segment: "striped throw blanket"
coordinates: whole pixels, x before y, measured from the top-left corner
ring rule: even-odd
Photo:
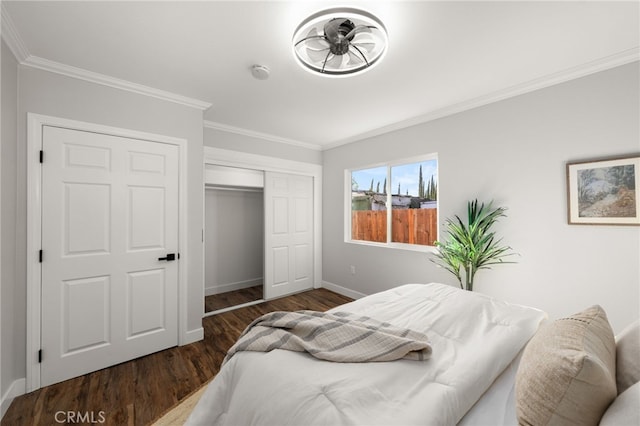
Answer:
[[[308,353],[317,358],[335,362],[374,362],[407,359],[420,361],[429,359],[432,351],[427,336],[420,332],[396,327],[388,323],[378,321],[369,317],[343,312],[330,313],[310,311],[282,312],[278,311],[267,314],[253,321],[244,331],[237,342],[229,350],[223,364],[239,351],[261,351],[266,352],[276,349],[282,349]]]

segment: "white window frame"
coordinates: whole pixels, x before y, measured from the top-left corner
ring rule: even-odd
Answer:
[[[344,169],[344,242],[352,244],[405,250],[432,253],[436,251],[434,246],[430,246],[395,242],[390,241],[392,233],[392,218],[391,199],[392,195],[391,188],[391,170],[393,167],[432,160],[436,160],[438,164],[437,179],[437,223],[440,224],[440,188],[439,177],[440,163],[437,152],[429,154],[401,159],[389,162],[385,162],[370,164]],[[385,243],[361,240],[355,240],[351,238],[352,212],[352,195],[351,176],[352,172],[365,169],[377,168],[378,167],[387,167],[387,185],[386,189],[387,197],[386,203],[387,219],[387,242]],[[438,225],[438,234],[435,239],[438,240],[440,233],[440,228]]]

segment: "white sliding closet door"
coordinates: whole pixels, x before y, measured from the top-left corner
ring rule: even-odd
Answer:
[[[265,200],[265,299],[271,299],[285,295],[313,288],[313,177],[271,172],[265,172],[264,196]]]

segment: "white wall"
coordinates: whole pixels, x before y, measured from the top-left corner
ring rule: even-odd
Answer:
[[[506,300],[542,308],[553,318],[573,313],[593,304],[602,304],[615,330],[619,330],[640,315],[640,227],[567,225],[565,167],[567,161],[640,153],[639,67],[637,62],[437,120],[329,150],[324,152],[323,219],[323,280],[357,293],[368,294],[410,282],[424,283],[434,281],[457,284],[455,278],[428,261],[428,254],[345,243],[343,233],[344,196],[344,169],[435,152],[439,154],[440,219],[465,214],[467,199],[493,200],[508,209],[497,230],[519,254],[518,263],[481,271],[476,275],[475,290]],[[356,266],[356,275],[350,274],[350,265]]]
[[[12,388],[16,382],[25,377],[25,363],[24,348],[26,344],[26,316],[20,308],[25,302],[24,285],[20,286],[17,280],[16,259],[16,230],[17,212],[16,208],[17,156],[17,128],[18,68],[17,61],[3,40],[1,44],[2,66],[1,77],[2,89],[2,125],[0,150],[1,166],[0,189],[2,209],[0,215],[1,255],[0,282],[1,300],[0,337],[1,370],[0,385],[0,396],[10,398],[13,392],[20,391]],[[3,402],[3,410],[7,408],[9,400]]]
[[[204,144],[207,146],[274,157],[295,161],[317,164],[322,164],[322,153],[321,151],[293,145],[271,141],[210,128],[204,128]]]
[[[26,121],[28,112],[182,138],[188,141],[187,155],[188,175],[187,188],[188,229],[186,255],[180,259],[188,270],[187,297],[187,331],[196,333],[202,326],[201,321],[204,308],[203,301],[203,275],[202,234],[203,222],[202,171],[202,144],[203,138],[202,111],[181,105],[27,67],[21,67],[19,73],[18,105],[17,200],[16,252],[17,260],[16,279],[13,284],[17,293],[15,309],[16,315],[15,331],[23,340],[26,333],[25,325],[26,305],[25,299],[26,285]],[[15,349],[21,360],[26,358],[24,346]],[[20,371],[23,378],[26,372]]]
[[[212,188],[205,191],[205,294],[209,295],[263,284],[264,246],[264,202],[262,190],[256,191],[244,191]]]

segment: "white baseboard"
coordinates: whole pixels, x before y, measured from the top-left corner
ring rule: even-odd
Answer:
[[[215,285],[205,287],[205,296],[209,296],[222,293],[238,290],[255,286],[263,284],[264,280],[262,277],[231,283]]]
[[[2,397],[1,402],[1,412],[0,419],[4,416],[11,404],[15,398],[22,395],[26,393],[26,380],[24,377],[13,382],[9,388]]]
[[[325,281],[322,281],[322,287],[344,296],[349,297],[353,299],[359,299],[366,296],[366,294],[353,290],[347,288],[342,286]]]
[[[193,343],[204,339],[204,329],[205,328],[201,327],[196,329],[187,331],[185,337],[184,336],[184,341],[180,342],[180,346],[181,346]]]

